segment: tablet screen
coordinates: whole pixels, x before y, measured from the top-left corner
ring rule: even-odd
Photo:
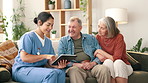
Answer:
[[[58,57],[55,61],[52,61],[54,62],[50,65],[58,65],[58,62],[62,60],[67,60],[67,62],[68,62],[75,59],[76,57],[76,55],[66,54],[62,54],[59,56]]]

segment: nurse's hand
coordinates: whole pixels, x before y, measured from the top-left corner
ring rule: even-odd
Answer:
[[[52,55],[46,55],[46,59],[50,59],[48,60],[53,61],[56,59],[56,56]]]
[[[52,67],[56,68],[61,69],[65,68],[67,64],[67,60],[62,60],[58,62],[58,65],[54,66],[52,64]]]
[[[67,64],[67,60],[62,60],[58,62],[58,68],[60,69],[65,68]]]

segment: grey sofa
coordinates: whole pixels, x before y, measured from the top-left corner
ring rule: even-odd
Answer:
[[[129,61],[131,64],[134,70],[133,74],[129,76],[128,83],[148,83],[148,53],[140,53],[128,51],[127,53],[129,54],[128,57]],[[87,78],[87,79],[86,83],[97,83],[96,79],[94,78]],[[70,83],[69,77],[66,77],[66,83]]]
[[[129,61],[132,65],[133,69],[134,67],[134,71],[133,74],[130,76],[129,77],[128,82],[131,83],[148,83],[148,53],[143,54],[141,53],[137,53],[128,51],[129,56],[128,57]],[[12,82],[11,74],[12,73],[5,68],[4,67],[0,67],[0,83],[17,83],[13,81]],[[94,78],[87,78],[87,79],[86,83],[97,83],[96,79]],[[70,83],[70,81],[69,77],[66,77],[66,83]]]

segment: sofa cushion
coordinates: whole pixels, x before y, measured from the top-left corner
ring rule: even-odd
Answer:
[[[86,79],[86,83],[97,83],[97,80],[96,79],[92,77],[89,77]],[[70,83],[70,78],[68,77],[66,77],[66,83]]]
[[[6,82],[10,80],[11,76],[10,72],[6,69],[6,68],[0,67],[0,83],[2,82]]]
[[[134,71],[132,75],[130,75],[128,79],[128,83],[148,83],[148,72],[144,71]]]
[[[141,70],[141,66],[139,62],[132,57],[132,56],[127,53],[128,60],[130,63],[134,71],[137,70]]]
[[[18,52],[18,51],[15,45],[11,40],[8,40],[0,44],[0,66],[3,67],[4,67],[10,70],[12,66],[13,62],[14,64],[14,59]]]

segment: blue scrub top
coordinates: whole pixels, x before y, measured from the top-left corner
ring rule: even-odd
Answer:
[[[45,44],[43,47],[42,44],[39,39],[35,33],[36,32],[30,31],[32,32],[28,32],[24,34],[21,38],[19,42],[19,49],[18,54],[15,59],[15,63],[14,63],[12,68],[12,72],[17,72],[18,69],[24,67],[29,67],[31,68],[25,71],[27,74],[31,69],[33,67],[38,67],[43,66],[47,63],[47,59],[42,60],[37,62],[31,63],[23,62],[20,57],[20,51],[23,50],[29,54],[35,55],[38,56],[37,54],[39,51],[40,55],[45,54],[55,55],[54,49],[53,49],[51,40],[49,38],[45,37]]]

